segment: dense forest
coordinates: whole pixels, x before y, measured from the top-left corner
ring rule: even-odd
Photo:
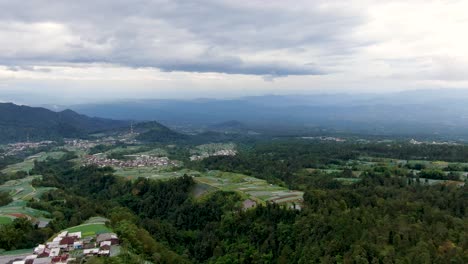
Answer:
[[[191,193],[195,185],[194,179],[187,176],[167,181],[146,180],[142,178],[132,181],[113,175],[112,168],[74,167],[70,160],[75,156],[71,152],[61,159],[36,162],[32,174],[42,174],[44,179],[33,181],[36,186],[58,187],[58,190],[48,192],[39,200],[31,201],[28,206],[50,212],[53,220],[46,229],[26,228],[18,221],[1,227],[0,248],[11,249],[28,246],[64,228],[82,223],[91,216],[100,215],[110,218],[109,224],[123,240],[123,254],[109,259],[93,259],[90,263],[142,263],[144,259],[158,263],[468,263],[468,235],[466,231],[468,224],[468,188],[449,185],[423,185],[418,180],[405,174],[405,168],[393,167],[376,167],[362,173],[360,181],[353,184],[343,184],[319,170],[308,171],[304,169],[347,160],[366,153],[388,157],[409,158],[424,156],[428,159],[437,159],[445,155],[448,159],[463,160],[467,151],[467,147],[421,146],[402,145],[398,147],[379,144],[370,145],[306,142],[294,141],[261,142],[244,149],[236,157],[213,157],[189,164],[193,168],[242,172],[305,191],[303,210],[293,210],[273,203],[243,211],[241,204],[242,200],[238,193],[217,191],[197,200]]]

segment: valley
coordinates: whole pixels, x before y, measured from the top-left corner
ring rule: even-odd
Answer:
[[[395,244],[394,239],[407,239],[413,231],[424,237],[441,222],[431,222],[432,217],[445,217],[451,219],[450,233],[461,231],[466,217],[466,188],[468,169],[468,146],[462,143],[422,142],[411,139],[387,139],[351,136],[278,137],[254,134],[241,136],[236,132],[215,132],[195,134],[181,134],[154,122],[134,124],[130,128],[114,129],[75,138],[71,137],[39,143],[23,142],[2,145],[2,166],[0,172],[0,229],[11,236],[0,236],[0,259],[59,258],[74,261],[102,261],[106,258],[140,263],[146,258],[157,264],[162,257],[172,263],[198,263],[232,261],[241,253],[244,259],[263,258],[269,261],[293,257],[296,263],[310,257],[319,259],[338,238],[313,228],[335,228],[350,231],[357,225],[360,231],[348,237],[350,243],[364,243],[359,233],[369,228],[376,234],[398,232],[398,237],[379,241],[384,250],[367,249],[382,258],[398,258],[412,254],[403,250],[403,244]],[[34,253],[32,248],[42,247],[64,232],[80,235],[72,241],[91,243],[89,249],[71,248],[58,250],[44,246],[42,253]],[[454,252],[461,252],[465,247],[462,234],[450,237],[442,232],[431,242],[438,247],[451,247]],[[287,245],[278,244],[276,254],[260,249],[252,251],[235,247],[287,240],[288,233],[293,233],[295,238]],[[320,238],[327,246],[317,245],[315,240],[303,242],[319,249],[320,253],[288,252],[286,248],[303,247],[296,239],[304,236]],[[115,233],[123,245],[112,249],[94,242],[99,233]],[[343,244],[339,247],[345,258],[351,258],[357,253]],[[364,218],[381,222],[376,226],[357,222]],[[385,254],[389,247],[403,252],[392,257]],[[400,222],[394,225],[391,219],[399,211]],[[407,241],[404,247],[414,248],[416,242]],[[439,252],[433,258],[442,258],[449,253]],[[428,213],[413,215],[422,208]],[[305,224],[312,229],[302,229]],[[346,223],[338,219],[349,219]],[[214,245],[204,244],[207,240]],[[419,222],[413,222],[415,216]]]

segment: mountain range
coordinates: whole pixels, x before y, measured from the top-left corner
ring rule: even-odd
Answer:
[[[30,140],[32,141],[72,137],[84,137],[90,133],[120,128],[129,126],[130,122],[93,117],[93,118],[77,113],[71,110],[64,110],[59,112],[55,112],[41,107],[33,107],[18,105],[11,103],[0,103],[0,143],[5,143]]]
[[[234,99],[205,99],[183,100],[158,99],[138,100],[129,100],[95,104],[70,105],[69,108],[86,115],[114,119],[155,120],[171,127],[186,127],[203,128],[207,130],[218,130],[215,124],[222,124],[233,120],[252,131],[285,130],[296,130],[301,131],[322,129],[343,132],[361,133],[381,135],[422,135],[431,136],[448,135],[452,137],[466,137],[468,129],[468,92],[463,90],[447,89],[439,90],[422,90],[383,94],[339,94],[305,95],[270,95],[245,97]]]

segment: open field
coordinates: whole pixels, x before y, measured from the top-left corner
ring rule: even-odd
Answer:
[[[5,216],[0,215],[0,225],[3,224],[8,224],[12,222],[13,221],[13,217]]]
[[[280,186],[270,184],[263,180],[241,174],[217,171],[210,171],[198,177],[195,177],[194,180],[200,183],[225,191],[235,191],[240,193],[247,198],[252,199],[260,203],[273,202],[281,204],[300,203],[303,199],[303,192],[297,191],[292,191]]]
[[[83,237],[86,237],[93,236],[100,233],[111,232],[111,230],[107,227],[106,227],[104,223],[92,223],[88,224],[84,224],[77,226],[65,229],[66,231],[71,232],[81,232]]]

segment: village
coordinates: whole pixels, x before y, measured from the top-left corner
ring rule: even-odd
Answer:
[[[93,256],[106,257],[117,255],[119,252],[119,241],[118,236],[114,233],[102,233],[92,236],[82,237],[82,232],[73,232],[63,231],[50,241],[39,245],[34,249],[32,254],[25,257],[21,260],[16,260],[11,263],[14,264],[55,264],[76,263],[80,263],[82,259]]]
[[[52,144],[56,142],[53,141],[42,141],[38,142],[21,142],[9,144],[3,147],[4,152],[0,154],[0,157],[4,156],[8,156],[15,155],[27,150],[32,149],[36,149],[40,147],[44,147]]]
[[[107,158],[103,153],[97,153],[99,154],[89,155],[85,157],[84,165],[96,165],[100,167],[104,167],[108,166],[113,167],[127,168],[142,167],[158,167],[179,166],[178,162],[170,160],[168,157],[159,157],[147,155],[124,155],[129,159],[125,160],[111,159]]]
[[[194,155],[190,156],[190,160],[193,161],[202,160],[211,156],[234,156],[238,153],[235,150],[231,149],[223,149],[210,154],[208,153],[203,153],[199,155]]]

